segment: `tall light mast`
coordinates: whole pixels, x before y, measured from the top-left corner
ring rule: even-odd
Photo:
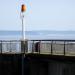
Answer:
[[[25,30],[24,25],[24,13],[26,10],[26,5],[22,4],[21,7],[21,14],[20,14],[22,22],[22,40],[25,40],[25,31],[24,28]]]
[[[24,28],[25,30],[24,25],[24,13],[26,10],[26,5],[22,4],[21,7],[21,14],[20,14],[22,22],[22,49],[24,53],[24,49],[25,45],[24,47],[25,42],[24,44],[25,38],[25,32]],[[24,75],[24,55],[22,55],[22,74],[20,75]]]

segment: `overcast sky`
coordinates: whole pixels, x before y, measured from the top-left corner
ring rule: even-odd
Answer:
[[[0,30],[21,30],[21,25],[22,27],[21,23],[20,14],[20,8],[22,3],[26,4],[27,8],[27,11],[25,13],[24,26],[25,24],[25,30],[75,30],[75,0],[0,0]]]

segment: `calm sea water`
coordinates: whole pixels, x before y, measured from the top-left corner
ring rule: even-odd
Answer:
[[[26,31],[25,34],[25,38],[28,39],[75,39],[75,31]],[[22,32],[20,31],[0,31],[0,40],[20,40],[22,37]]]

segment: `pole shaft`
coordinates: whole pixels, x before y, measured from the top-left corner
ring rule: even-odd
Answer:
[[[26,39],[25,38],[24,26],[24,16],[22,12],[22,40]]]
[[[22,54],[22,63],[21,61],[22,65],[22,75],[24,75],[24,54]]]

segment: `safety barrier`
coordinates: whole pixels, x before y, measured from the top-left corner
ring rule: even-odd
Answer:
[[[27,40],[23,41],[19,40],[1,40],[0,43],[0,53],[10,53],[8,54],[13,53],[22,53],[27,54],[32,53],[43,54],[58,55],[74,56],[75,56],[75,40]]]
[[[75,55],[75,40],[28,40],[28,48],[27,53],[32,53],[45,54],[58,55],[65,55],[68,56],[66,55],[73,56]]]

